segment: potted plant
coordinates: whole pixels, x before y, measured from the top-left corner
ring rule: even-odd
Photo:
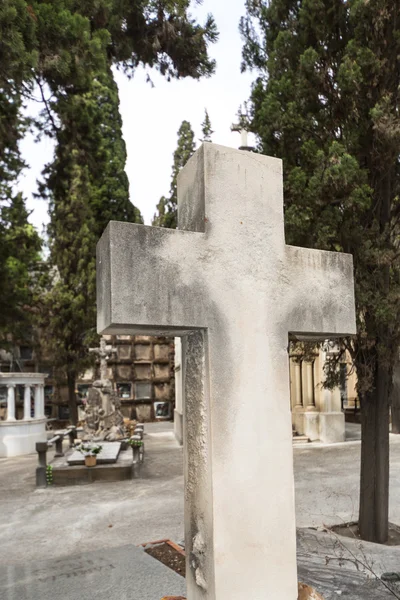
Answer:
[[[81,443],[77,448],[78,451],[82,453],[85,459],[85,466],[92,467],[96,466],[97,462],[97,456],[102,450],[102,446],[98,444],[92,443]]]

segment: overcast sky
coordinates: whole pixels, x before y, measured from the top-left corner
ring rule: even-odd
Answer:
[[[202,6],[194,7],[193,13],[200,21],[204,21],[206,14],[210,12],[214,15],[220,35],[219,42],[211,47],[211,53],[217,62],[216,74],[210,78],[197,81],[186,79],[168,82],[155,72],[149,71],[154,87],[146,82],[146,71],[138,69],[133,79],[129,80],[120,73],[116,74],[120,95],[120,106],[123,123],[123,132],[128,155],[126,168],[130,183],[131,200],[141,211],[146,224],[150,223],[160,197],[169,191],[173,153],[176,147],[178,129],[184,119],[190,121],[198,139],[201,134],[201,123],[204,117],[204,109],[207,108],[214,131],[213,142],[234,147],[240,146],[240,135],[230,131],[231,124],[235,121],[239,105],[249,98],[251,83],[256,76],[250,73],[240,74],[242,42],[238,30],[239,19],[245,12],[243,0],[204,0]],[[27,199],[28,208],[33,211],[30,220],[41,230],[48,220],[47,205],[43,200],[34,199],[32,195],[37,189],[36,182],[45,163],[51,160],[53,151],[51,143],[47,138],[36,144],[32,136],[24,140],[22,146],[23,155],[30,168],[25,171],[19,185]],[[28,108],[31,113],[37,109],[33,102]]]

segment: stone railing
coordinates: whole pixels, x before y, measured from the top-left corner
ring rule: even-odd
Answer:
[[[0,420],[0,457],[11,457],[34,453],[36,442],[46,440],[46,418],[44,412],[44,383],[46,375],[41,373],[0,373],[0,387],[7,387],[7,408],[5,420]],[[17,392],[20,387],[24,387],[23,400],[23,415],[22,419],[17,419]],[[32,389],[34,393],[33,411],[31,405]]]
[[[54,443],[55,447],[55,452],[54,457],[59,457],[64,456],[63,447],[63,443],[64,437],[69,436],[69,448],[73,447],[77,438],[78,431],[82,431],[82,429],[77,430],[76,426],[71,426],[64,430],[56,432],[54,436],[50,440],[38,442],[36,444],[36,450],[38,454],[38,466],[36,470],[36,487],[47,487],[47,451]]]

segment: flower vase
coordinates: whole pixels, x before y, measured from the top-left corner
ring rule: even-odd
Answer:
[[[95,455],[91,456],[85,456],[85,466],[88,467],[92,467],[96,466],[97,463],[97,459]]]

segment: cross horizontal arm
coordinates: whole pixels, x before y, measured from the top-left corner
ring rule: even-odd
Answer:
[[[128,223],[110,222],[97,246],[97,295],[98,333],[164,334],[169,331],[179,335],[193,329],[206,327],[205,311],[194,274],[192,281],[190,271],[185,269],[185,257],[190,253],[193,259],[196,255],[196,247],[201,247],[204,234],[187,231],[179,231]]]
[[[285,278],[290,290],[283,300],[286,310],[287,317],[286,321],[288,332],[316,339],[320,337],[336,337],[356,334],[353,270],[353,260],[351,255],[340,253],[315,250],[290,246],[286,246],[286,261]]]

